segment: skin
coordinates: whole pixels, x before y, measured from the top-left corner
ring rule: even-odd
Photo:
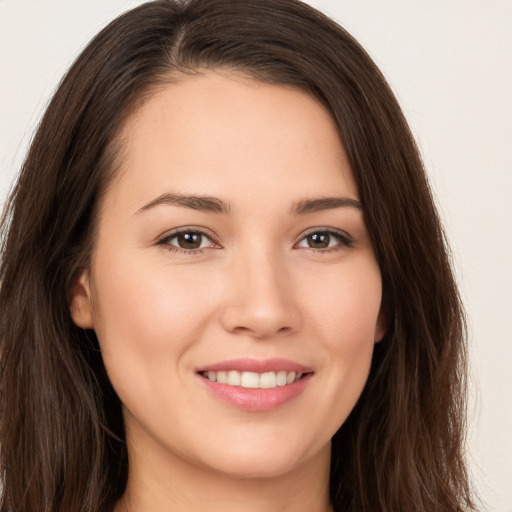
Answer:
[[[385,328],[381,313],[381,276],[360,207],[337,204],[296,214],[297,202],[325,198],[359,199],[352,172],[332,118],[323,106],[304,92],[288,87],[260,83],[234,74],[209,71],[193,77],[184,77],[160,88],[126,123],[120,136],[125,141],[120,172],[102,198],[97,233],[90,266],[75,283],[71,306],[73,318],[79,326],[96,330],[109,376],[123,404],[130,461],[128,488],[117,510],[186,511],[330,511],[328,492],[330,439],[354,407],[368,376],[374,343],[382,338]],[[278,408],[262,412],[247,411],[228,404],[212,394],[196,371],[201,366],[242,357],[255,359],[284,358],[312,368],[312,375],[302,393]],[[229,205],[226,213],[204,211],[160,199],[164,193],[214,197]],[[198,253],[179,246],[175,228],[204,233]],[[323,237],[321,245],[306,237],[312,230]]]

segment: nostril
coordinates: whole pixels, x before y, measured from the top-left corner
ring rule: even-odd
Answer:
[[[236,302],[225,307],[221,314],[220,319],[223,328],[230,333],[253,337],[258,339],[269,338],[277,335],[284,336],[300,330],[301,316],[290,297],[273,298],[267,294],[252,292],[241,297]]]

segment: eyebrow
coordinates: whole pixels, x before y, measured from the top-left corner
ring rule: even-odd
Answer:
[[[136,212],[139,214],[160,205],[177,206],[193,209],[209,213],[222,214],[226,215],[230,213],[230,205],[218,198],[209,196],[189,195],[174,193],[165,193],[145,205]],[[293,204],[290,213],[295,216],[308,214],[320,211],[345,207],[354,208],[360,210],[364,207],[359,200],[346,197],[325,197],[298,201]]]
[[[303,200],[298,202],[293,205],[291,212],[294,215],[303,215],[320,211],[345,207],[355,208],[362,211],[363,206],[360,201],[352,198],[344,197],[326,197],[322,198]]]
[[[145,205],[136,212],[138,214],[160,205],[179,206],[210,213],[223,214],[229,214],[230,210],[229,204],[215,197],[192,195],[186,195],[174,193],[165,193]]]

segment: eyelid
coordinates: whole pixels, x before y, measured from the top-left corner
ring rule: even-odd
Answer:
[[[206,228],[194,226],[183,226],[171,230],[159,236],[156,240],[156,245],[163,246],[168,250],[188,254],[195,254],[203,252],[206,249],[216,248],[217,249],[222,247],[215,234]],[[354,242],[352,238],[346,231],[330,227],[325,227],[320,226],[310,228],[303,232],[301,234],[292,247],[296,249],[305,249],[320,253],[334,252],[352,247]],[[212,244],[208,247],[193,249],[185,249],[169,243],[169,241],[181,233],[196,233],[207,238]],[[307,237],[316,233],[326,234],[336,237],[340,242],[332,247],[323,248],[301,247],[297,245]]]
[[[165,246],[166,249],[174,252],[178,252],[186,254],[196,254],[202,252],[206,249],[213,248],[221,248],[218,238],[209,230],[203,227],[191,226],[182,226],[168,231],[161,235],[156,240],[156,245],[161,246]],[[182,233],[196,233],[207,238],[213,244],[209,247],[206,247],[194,249],[186,249],[170,244],[169,241]]]
[[[305,249],[321,253],[335,251],[353,247],[354,243],[353,239],[346,231],[339,229],[319,226],[317,227],[310,228],[303,232],[301,234],[294,245],[294,248],[298,248]],[[316,233],[328,234],[337,238],[341,242],[332,247],[320,249],[305,247],[299,247],[298,244],[303,241],[306,237]]]

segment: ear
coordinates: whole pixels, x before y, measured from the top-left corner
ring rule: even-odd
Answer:
[[[380,342],[386,334],[387,330],[388,323],[387,320],[381,312],[377,320],[374,338],[375,342],[376,343]]]
[[[391,316],[387,305],[387,301],[383,299],[377,320],[376,324],[374,337],[375,343],[380,342],[383,338],[388,330]]]
[[[94,328],[92,303],[91,296],[89,270],[83,270],[76,278],[71,290],[70,310],[73,321],[79,327],[86,329],[90,329]]]

